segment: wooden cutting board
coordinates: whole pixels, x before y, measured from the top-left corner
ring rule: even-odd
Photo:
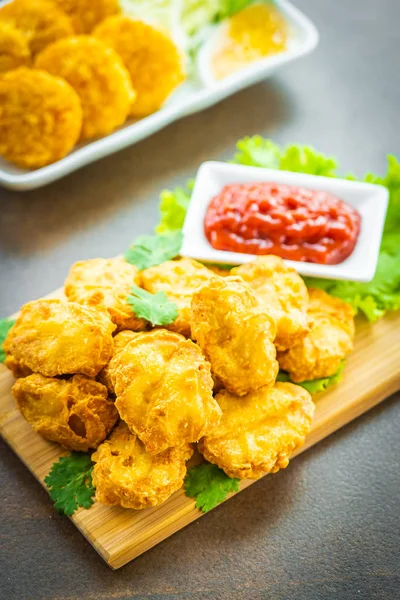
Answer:
[[[347,359],[342,382],[338,386],[315,398],[317,407],[313,426],[302,452],[382,401],[400,388],[400,311],[372,325],[361,319],[358,320],[354,353]],[[71,519],[111,568],[117,569],[204,514],[195,508],[195,501],[188,498],[181,489],[160,507],[138,511],[116,507],[106,507],[96,502],[89,510],[79,509]],[[24,463],[44,487],[43,479],[49,472],[53,463],[62,455],[68,454],[55,444],[46,441],[36,434],[18,412],[11,393],[14,378],[4,366],[0,364],[0,433]],[[241,482],[240,489],[244,489],[255,482],[247,480]],[[59,292],[51,297],[61,296]]]

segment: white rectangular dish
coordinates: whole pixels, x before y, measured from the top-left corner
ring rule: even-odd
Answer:
[[[27,190],[37,188],[52,182],[84,166],[133,144],[151,135],[181,117],[200,111],[213,105],[238,91],[266,78],[283,65],[309,53],[316,47],[319,38],[317,30],[310,20],[291,4],[285,0],[276,0],[276,4],[289,23],[290,33],[288,48],[285,52],[269,57],[252,64],[247,68],[221,81],[207,81],[200,71],[198,80],[188,81],[171,97],[162,109],[147,117],[137,121],[131,120],[114,133],[95,141],[80,144],[65,158],[45,167],[35,170],[26,170],[19,168],[0,158],[0,185],[15,190]]]
[[[308,188],[312,190],[326,191],[338,197],[356,209],[361,215],[361,230],[355,247],[350,256],[341,263],[333,265],[285,260],[285,264],[292,267],[302,275],[364,282],[371,281],[376,271],[384,224],[388,203],[388,189],[382,186],[368,183],[291,172],[287,171],[244,166],[214,161],[209,161],[202,164],[198,171],[183,229],[184,238],[180,254],[200,261],[223,264],[238,265],[256,259],[255,255],[213,249],[204,234],[204,220],[208,206],[213,197],[218,194],[225,185],[239,183],[272,182]]]

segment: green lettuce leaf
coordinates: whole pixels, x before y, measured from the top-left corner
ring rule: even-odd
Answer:
[[[189,179],[185,187],[176,187],[175,189],[171,190],[166,189],[161,192],[159,208],[160,214],[160,221],[155,229],[157,233],[161,233],[180,230],[182,229],[184,221],[190,200],[194,181]]]
[[[15,319],[11,319],[5,318],[4,319],[0,319],[0,362],[2,363],[6,360],[6,355],[3,348],[3,345],[8,335],[9,331],[11,328],[15,323]]]
[[[304,381],[296,384],[302,387],[308,391],[312,395],[319,393],[340,382],[342,378],[342,373],[344,366],[344,360],[340,366],[337,372],[333,375],[329,377],[321,378],[313,380]],[[281,382],[288,382],[293,383],[290,378],[289,374],[284,371],[279,371],[276,381]]]

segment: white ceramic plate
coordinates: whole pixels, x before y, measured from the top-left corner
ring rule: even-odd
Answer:
[[[188,81],[171,97],[162,109],[150,116],[138,121],[129,121],[117,131],[99,140],[78,145],[68,156],[55,163],[33,171],[21,169],[0,158],[0,184],[11,189],[24,190],[38,188],[58,179],[86,165],[135,143],[149,136],[174,121],[186,115],[200,111],[216,103],[238,91],[264,79],[281,66],[311,52],[318,43],[318,33],[314,25],[300,11],[285,0],[277,0],[276,4],[288,21],[290,28],[290,41],[287,51],[254,63],[246,69],[219,82],[210,79],[204,72],[204,55],[200,61],[203,67],[199,67],[200,81]]]
[[[318,277],[366,282],[371,280],[375,274],[388,202],[388,189],[379,185],[270,169],[265,169],[210,161],[202,164],[197,175],[191,200],[183,228],[184,238],[180,254],[206,262],[237,265],[256,259],[256,255],[216,250],[209,244],[204,232],[204,220],[208,206],[212,198],[221,191],[224,185],[236,183],[273,182],[303,187],[315,190],[325,191],[337,196],[358,210],[362,218],[360,235],[352,254],[342,263],[335,265],[325,265],[295,261],[284,261],[303,275]]]

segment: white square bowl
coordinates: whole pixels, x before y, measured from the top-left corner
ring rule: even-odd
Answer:
[[[366,282],[372,279],[376,270],[388,201],[388,189],[379,185],[270,169],[237,165],[222,162],[210,161],[202,164],[198,171],[191,200],[183,228],[184,239],[180,255],[206,262],[237,265],[256,259],[257,255],[217,250],[210,245],[204,233],[204,220],[208,206],[213,197],[218,194],[225,185],[237,183],[273,182],[329,192],[337,196],[356,209],[361,215],[361,228],[359,238],[351,255],[340,264],[328,265],[286,260],[285,263],[304,275],[317,277]]]

